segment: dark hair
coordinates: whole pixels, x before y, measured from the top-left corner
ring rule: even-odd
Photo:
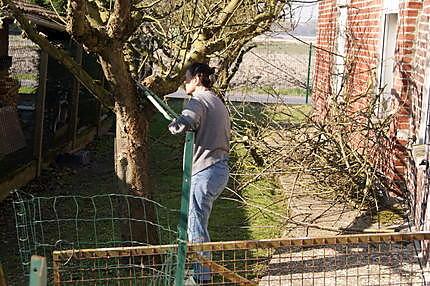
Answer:
[[[203,86],[208,87],[206,88],[211,88],[213,83],[211,79],[211,74],[212,76],[215,72],[214,68],[212,68],[208,65],[209,64],[196,62],[197,63],[192,63],[187,69],[192,77],[199,76],[201,80]]]

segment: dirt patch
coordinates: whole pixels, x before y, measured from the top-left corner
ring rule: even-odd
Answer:
[[[269,87],[277,89],[294,88],[300,87],[304,88],[306,84],[309,62],[309,46],[297,41],[281,41],[277,42],[267,41],[261,41],[254,44],[258,45],[244,56],[242,64],[232,81],[232,86],[243,85],[250,87],[256,86],[261,87]],[[312,66],[313,60],[311,63],[311,71],[313,70]]]
[[[389,208],[382,209],[378,212],[356,208],[341,198],[326,199],[303,188],[297,188],[295,185],[295,175],[280,177],[281,184],[285,190],[289,208],[289,215],[292,221],[287,222],[283,235],[289,237],[315,237],[336,235],[341,234],[371,232],[392,232],[404,229],[408,223],[407,219],[403,214],[407,212],[400,204],[391,202]]]
[[[286,251],[281,250],[269,264],[269,274],[260,281],[259,286],[273,285],[271,286],[292,285],[359,285],[424,285],[424,274],[416,257],[413,243],[404,244],[400,243],[383,243],[381,244],[358,244],[301,248],[295,249],[291,248]]]

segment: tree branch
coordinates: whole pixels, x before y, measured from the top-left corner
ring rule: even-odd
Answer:
[[[70,0],[69,3],[67,17],[67,24],[66,29],[78,42],[82,43],[90,50],[94,52],[98,53],[102,55],[105,53],[106,47],[110,47],[111,45],[109,37],[100,29],[93,27],[89,22],[87,18],[88,11],[87,6],[87,0]]]
[[[129,0],[116,0],[114,6],[114,10],[109,19],[107,31],[110,38],[119,40],[121,42],[125,42],[130,36],[134,31],[132,28],[130,1]]]
[[[106,90],[95,82],[95,80],[79,65],[74,61],[72,57],[62,50],[52,45],[46,38],[42,36],[34,29],[26,18],[22,14],[12,1],[8,0],[1,0],[0,3],[7,4],[9,10],[30,39],[37,44],[52,57],[62,63],[80,82],[84,86],[106,107],[113,110],[113,102],[111,94]]]

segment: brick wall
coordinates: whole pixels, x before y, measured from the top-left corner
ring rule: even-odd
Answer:
[[[347,35],[347,57],[349,62],[354,64],[353,68],[355,75],[349,82],[345,88],[355,94],[358,95],[366,89],[369,81],[369,75],[374,74],[378,63],[378,50],[380,38],[381,18],[381,0],[351,0],[348,6]],[[314,78],[313,100],[315,109],[322,119],[327,111],[328,98],[336,91],[333,82],[334,64],[337,56],[337,36],[339,32],[338,20],[339,10],[335,0],[324,0],[319,3],[318,33],[316,62],[315,66],[317,71]]]
[[[315,69],[314,79],[313,94],[313,101],[316,113],[323,118],[327,110],[327,97],[332,91],[331,72],[334,61],[333,53],[336,51],[336,46],[337,24],[336,26],[337,13],[336,0],[327,0],[319,2],[319,10],[317,32],[317,43]]]
[[[342,92],[346,92],[354,103],[351,107],[353,112],[367,107],[369,102],[368,89],[377,90],[377,75],[379,71],[380,52],[382,45],[382,31],[384,23],[382,0],[350,0],[347,6],[348,17],[347,22],[346,62],[345,75],[347,79]],[[337,53],[338,16],[339,10],[334,0],[320,1],[320,13],[318,23],[318,36],[317,45],[322,45],[325,51],[320,51],[316,59],[316,72],[314,80],[314,84],[317,88],[313,90],[314,108],[322,120],[326,116],[331,96],[335,93],[332,81],[335,71],[334,66],[335,58],[339,56],[328,53],[330,52]],[[375,161],[381,162],[380,166],[390,177],[394,177],[394,162],[392,158],[393,146],[389,143],[380,145],[386,146],[384,152],[380,150],[373,152],[377,155]],[[364,134],[355,133],[351,140],[357,147],[361,146],[364,142],[369,141]]]
[[[348,61],[352,64],[351,71],[354,76],[350,78],[348,91],[353,95],[359,95],[363,94],[371,83],[370,79],[375,77],[378,65],[379,57],[379,48],[381,40],[380,36],[382,25],[382,5],[381,0],[352,0],[348,8]],[[367,103],[364,100],[363,104]]]
[[[419,126],[427,121],[422,120],[423,108],[427,107],[427,96],[430,91],[430,0],[417,1],[407,0],[402,0],[399,9],[399,18],[395,58],[393,89],[391,91],[396,112],[395,117],[390,129],[391,138],[385,150],[378,150],[380,157],[384,159],[384,164],[381,168],[393,182],[395,186],[400,187],[406,183],[410,201],[411,212],[417,230],[430,230],[430,218],[428,170],[428,166],[420,164],[423,159],[429,159],[430,155],[428,150],[421,144],[417,150],[411,146],[417,143],[417,137],[422,139],[425,126]],[[348,10],[348,30],[349,40],[347,44],[347,62],[351,64],[351,74],[346,88],[348,93],[359,96],[372,80],[376,79],[382,36],[382,0],[351,0]],[[328,52],[336,52],[336,44],[337,27],[336,23],[337,8],[334,0],[323,0],[320,4],[320,15],[318,27],[318,45],[325,49],[317,53],[314,98],[314,107],[317,113],[326,114],[329,107],[329,97],[332,91],[331,78],[330,74],[333,69],[333,56]],[[425,259],[429,258],[430,245],[423,245]],[[365,97],[355,106],[356,110],[367,104]]]
[[[412,61],[414,53],[414,45],[417,23],[417,17],[423,7],[421,1],[402,0],[400,4],[395,63],[394,80],[392,92],[394,99],[394,107],[399,110],[391,127],[391,140],[385,144],[386,148],[383,152],[379,152],[380,160],[384,162],[381,167],[394,183],[393,187],[399,189],[404,188],[404,177],[408,164],[407,150],[405,146],[409,143],[410,135],[411,102],[409,98],[410,90],[413,85],[411,81]],[[359,110],[367,106],[369,98],[363,95],[366,90],[373,85],[377,93],[377,79],[382,44],[383,26],[383,0],[350,0],[348,6],[348,14],[347,29],[348,33],[347,52],[348,74],[349,78],[345,88],[349,95],[358,97],[353,109]],[[314,100],[315,111],[320,114],[325,114],[328,108],[329,96],[332,91],[331,85],[327,84],[330,80],[330,74],[333,70],[333,61],[329,55],[317,56],[315,81]],[[318,44],[328,51],[336,51],[336,39],[337,35],[336,17],[338,9],[334,0],[325,0],[320,3],[320,15],[318,27]],[[358,144],[362,138],[351,138]],[[335,36],[332,31],[336,31]]]
[[[430,43],[430,26],[429,22],[430,18],[430,0],[425,0],[421,3],[422,7],[417,14],[416,36],[414,44],[414,49],[410,52],[413,56],[411,62],[409,94],[410,104],[409,131],[410,137],[420,137],[419,131],[421,122],[425,125],[425,118],[422,122],[422,109],[427,106],[428,102],[424,100],[423,95],[428,95],[429,91],[430,75],[425,73],[430,69]],[[427,166],[420,164],[423,159],[429,158],[429,154],[425,154],[424,146],[421,146],[421,154],[414,152],[414,156],[409,160],[408,171],[408,187],[411,197],[411,210],[417,230],[430,230],[429,192],[427,171]],[[428,250],[428,245],[424,248]],[[428,251],[425,253],[428,257]]]
[[[403,147],[407,146],[411,139],[410,126],[410,120],[413,114],[411,101],[409,95],[415,84],[411,77],[412,69],[412,63],[414,55],[416,33],[417,21],[417,17],[422,7],[422,1],[405,1],[400,4],[400,23],[397,38],[397,44],[395,72],[395,78],[393,94],[397,101],[396,103],[399,110],[395,119],[392,130],[394,133],[395,143],[398,148],[397,157],[393,160],[398,175],[394,178],[401,180],[406,171],[408,158],[406,151]]]

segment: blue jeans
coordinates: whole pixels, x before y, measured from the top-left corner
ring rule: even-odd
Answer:
[[[198,243],[209,242],[210,238],[208,228],[209,217],[212,209],[213,203],[223,191],[227,184],[229,175],[228,160],[225,159],[193,175],[191,179],[190,200],[188,222],[188,241]],[[211,279],[210,270],[197,263],[194,266],[194,276],[197,281],[206,281]],[[207,258],[211,258],[208,253],[198,253]]]

